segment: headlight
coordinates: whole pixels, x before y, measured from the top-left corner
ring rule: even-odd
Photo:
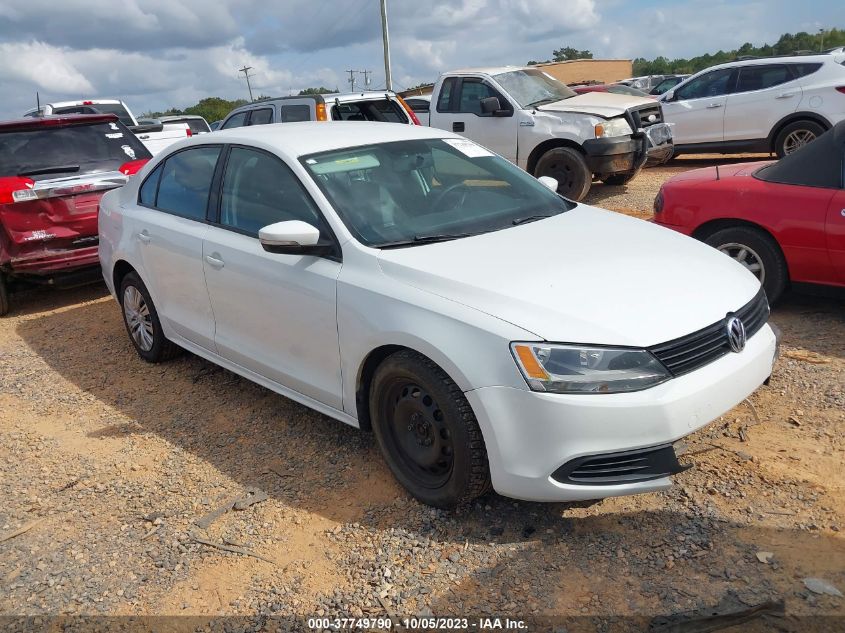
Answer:
[[[667,369],[650,353],[644,350],[611,348],[541,343],[511,343],[511,349],[514,357],[531,390],[555,393],[614,393],[638,391],[651,387],[671,378]]]
[[[628,122],[623,117],[619,117],[610,119],[599,124],[595,125],[595,134],[596,138],[605,138],[631,135],[633,131]]]

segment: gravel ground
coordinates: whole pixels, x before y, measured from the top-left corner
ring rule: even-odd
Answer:
[[[772,314],[784,334],[783,352],[771,382],[751,398],[759,420],[744,403],[687,440],[684,460],[694,465],[668,491],[589,504],[531,504],[489,495],[458,514],[434,510],[409,499],[384,466],[372,437],[324,417],[189,354],[158,367],[140,362],[129,344],[115,304],[99,286],[64,292],[32,291],[19,296],[13,313],[0,324],[0,615],[241,615],[243,629],[274,628],[267,616],[479,615],[570,618],[566,630],[645,630],[654,615],[680,614],[717,606],[737,609],[783,599],[787,617],[766,620],[762,630],[809,630],[808,616],[845,616],[845,600],[803,580],[814,577],[845,593],[845,478],[842,473],[845,408],[845,314],[841,301],[789,296]],[[647,170],[626,187],[595,187],[589,202],[647,218],[655,192],[667,176],[708,160],[680,158],[665,167]],[[201,528],[194,522],[254,491],[258,494],[242,509],[230,509]],[[546,621],[533,630],[565,630]],[[822,628],[844,624],[842,620],[820,620]]]

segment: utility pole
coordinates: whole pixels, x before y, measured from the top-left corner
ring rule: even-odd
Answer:
[[[250,80],[250,76],[248,71],[252,69],[252,67],[245,66],[238,71],[243,72],[245,76],[249,92],[250,102],[254,101],[253,94],[251,89]]]
[[[384,55],[385,76],[386,88],[388,90],[392,90],[392,80],[390,59],[389,42],[388,26],[387,9],[386,4],[387,0],[380,0]]]
[[[372,70],[364,70],[359,72],[364,75],[364,83],[365,89],[369,89],[371,83],[369,75],[372,74]]]
[[[354,76],[357,71],[350,69],[349,70],[345,71],[349,73],[349,82],[351,86],[350,91],[350,92],[354,92],[355,82],[355,76]]]

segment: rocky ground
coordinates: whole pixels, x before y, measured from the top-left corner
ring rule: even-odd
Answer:
[[[713,630],[659,628],[673,623],[653,617],[785,606],[786,615],[755,620],[763,630],[843,630],[845,620],[845,548],[845,476],[843,472],[845,409],[845,315],[842,302],[790,295],[774,310],[772,319],[784,333],[783,351],[770,385],[714,423],[688,439],[682,460],[694,465],[665,492],[577,505],[521,503],[490,494],[459,514],[434,510],[409,499],[383,464],[373,438],[320,415],[189,354],[157,367],[141,362],[130,346],[115,303],[98,286],[64,292],[37,290],[17,296],[15,309],[0,324],[0,615],[245,615],[235,626],[251,630],[307,629],[307,621],[274,620],[265,616],[495,616],[546,617],[533,630]],[[656,189],[667,176],[704,161],[684,158],[645,172],[627,187],[596,187],[591,202],[647,218]]]

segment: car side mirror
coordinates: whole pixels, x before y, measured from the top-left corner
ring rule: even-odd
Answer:
[[[495,97],[489,97],[481,100],[480,103],[482,113],[491,115],[495,117],[503,117],[510,116],[511,112],[512,111],[502,108],[499,98],[494,96]]]
[[[558,180],[552,177],[548,176],[542,176],[538,178],[538,181],[552,191],[556,193],[559,185]]]
[[[265,251],[277,254],[289,254],[322,256],[331,252],[333,244],[326,242],[320,243],[320,231],[312,225],[300,220],[278,222],[264,227],[259,230],[259,241]]]

